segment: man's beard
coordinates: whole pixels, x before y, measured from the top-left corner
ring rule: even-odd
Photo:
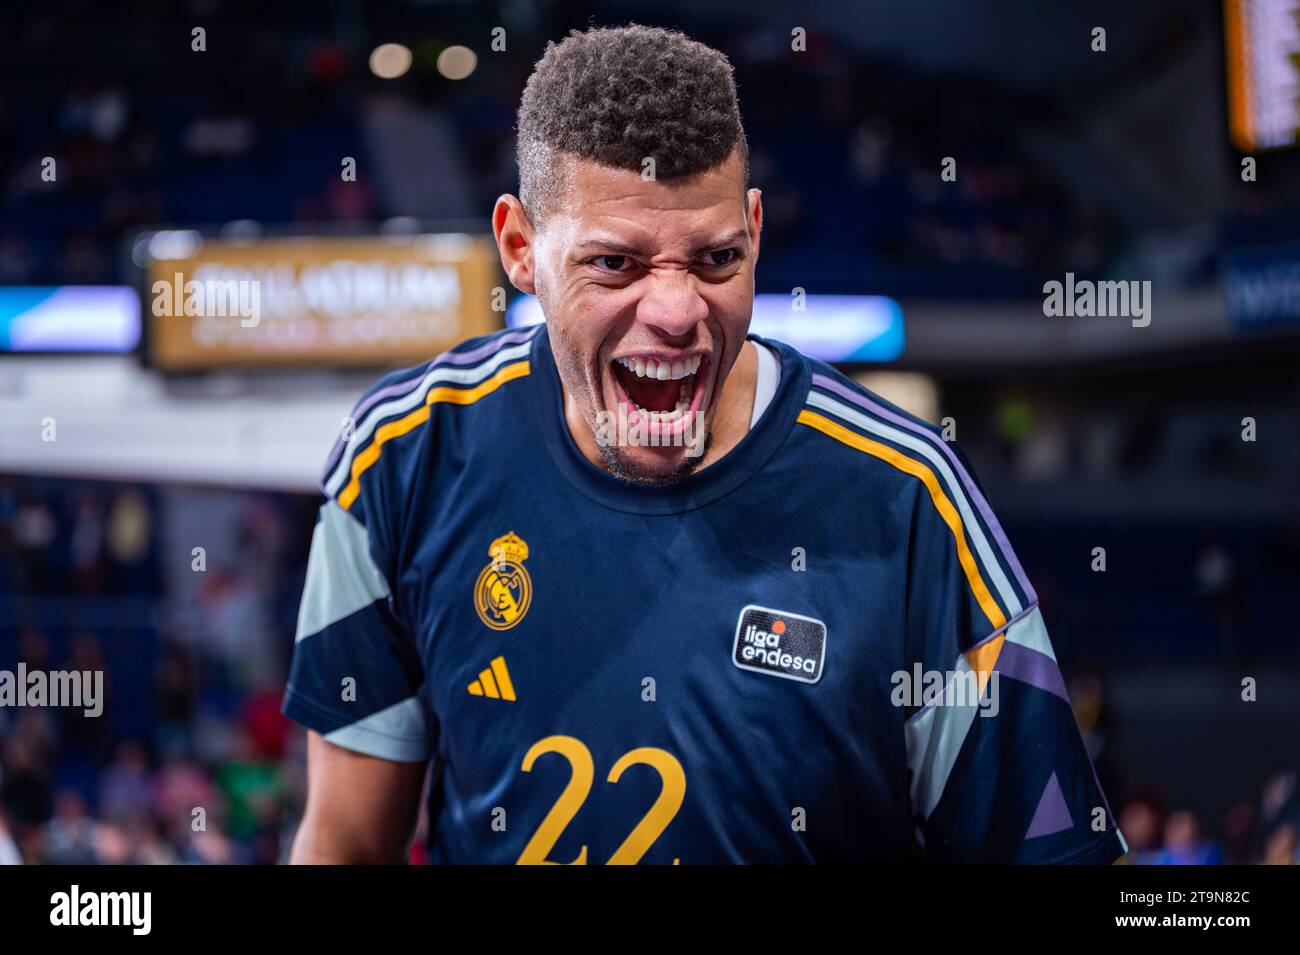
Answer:
[[[620,447],[598,442],[600,454],[606,470],[613,475],[630,483],[648,486],[668,487],[680,483],[697,470],[706,458],[712,441],[712,428],[706,431],[699,454],[686,454],[676,468],[666,472],[643,467],[628,458]]]

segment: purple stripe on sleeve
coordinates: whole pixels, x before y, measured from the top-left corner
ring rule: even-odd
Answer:
[[[969,473],[943,440],[924,428],[825,375],[814,374],[812,380],[813,385],[835,393],[842,398],[926,440],[941,451],[956,473],[968,498],[973,502],[1001,550],[1002,554],[1025,595],[1027,606],[1037,602],[1037,596],[1002,529]]]
[[[1057,663],[1046,655],[1008,640],[1004,642],[994,668],[1000,675],[1015,679],[1053,694],[1069,704],[1068,693]]]

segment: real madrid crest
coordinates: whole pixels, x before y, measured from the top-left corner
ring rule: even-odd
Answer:
[[[531,602],[532,586],[530,577],[523,564],[530,554],[526,543],[512,531],[493,541],[488,551],[491,561],[479,575],[474,588],[474,599],[476,611],[484,624],[493,630],[507,630],[516,625],[526,615]]]

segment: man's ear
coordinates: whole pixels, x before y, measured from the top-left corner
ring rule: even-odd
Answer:
[[[528,294],[536,294],[534,248],[534,231],[518,198],[509,194],[503,194],[496,201],[492,216],[492,225],[503,268],[511,284],[519,291]]]
[[[752,249],[753,261],[757,262],[759,254],[763,213],[761,199],[762,194],[760,189],[752,188],[747,191],[748,220],[747,225]]]

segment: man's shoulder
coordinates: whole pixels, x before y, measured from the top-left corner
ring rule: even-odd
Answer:
[[[987,594],[987,579],[1005,603],[1003,622],[1037,599],[971,467],[946,427],[942,428],[904,410],[839,371],[815,359],[805,358],[812,370],[807,396],[797,418],[805,441],[817,441],[817,472],[822,482],[850,488],[858,503],[851,511],[865,520],[877,520],[875,508],[905,501],[909,514],[919,507],[926,519],[912,523],[913,547],[924,543],[955,552],[975,594]]]
[[[925,434],[937,441],[944,441],[944,434],[939,426],[899,406],[837,368],[817,359],[804,357],[810,368],[810,389],[807,406],[813,410],[835,415],[859,425],[858,417],[865,415],[885,426],[899,429],[912,434]]]
[[[427,397],[430,391],[438,386],[471,386],[498,371],[503,365],[527,359],[537,327],[521,329],[506,329],[468,339],[433,358],[419,364],[396,370],[384,375],[364,392],[358,400],[351,415],[352,423],[359,430],[364,423],[403,408],[403,402],[410,403],[413,396]]]
[[[819,444],[828,439],[853,454],[834,455],[834,459],[875,471],[882,462],[901,474],[919,477],[917,465],[946,472],[958,467],[968,475],[968,466],[959,451],[940,427],[900,407],[828,363],[806,355],[783,343],[764,340],[767,344],[775,346],[808,370],[808,388],[797,418],[800,434],[809,438],[812,431],[821,436],[813,442]]]
[[[360,491],[360,483],[367,472],[393,471],[398,459],[409,456],[431,430],[429,423],[445,413],[457,413],[478,406],[482,399],[530,373],[529,358],[537,328],[508,329],[469,339],[425,362],[388,373],[367,389],[355,403],[327,460],[321,476],[321,491],[328,497],[337,498],[346,509]],[[376,471],[382,458],[387,463]]]

